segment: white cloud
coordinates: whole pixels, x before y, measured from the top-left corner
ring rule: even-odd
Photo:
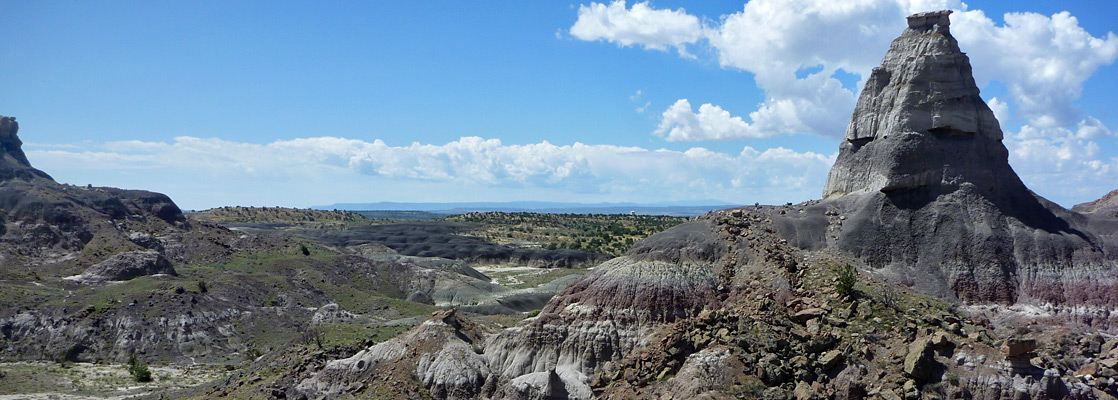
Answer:
[[[1034,13],[1006,13],[1005,24],[1000,26],[981,11],[966,11],[966,5],[956,0],[863,0],[844,2],[825,0],[751,0],[738,12],[721,16],[717,23],[699,28],[690,24],[672,45],[698,43],[703,40],[713,49],[721,66],[753,73],[757,87],[765,92],[766,99],[750,116],[752,126],[767,133],[738,136],[691,136],[688,140],[735,139],[796,133],[807,133],[840,139],[855,103],[855,93],[845,88],[832,75],[840,69],[863,77],[878,63],[891,42],[905,27],[905,17],[914,12],[948,8],[958,11],[952,15],[952,32],[972,59],[975,75],[981,86],[995,80],[1004,82],[1010,91],[999,112],[1013,108],[1016,115],[1036,127],[1070,127],[1084,118],[1073,102],[1080,96],[1084,82],[1102,66],[1112,64],[1118,56],[1118,39],[1112,32],[1098,38],[1085,31],[1071,15],[1063,11],[1050,17]],[[575,37],[585,40],[605,39],[626,46],[640,44],[648,48],[663,49],[670,44],[659,35],[635,35],[630,32],[665,32],[667,24],[649,19],[616,17],[625,23],[593,25],[595,34]],[[628,11],[622,1],[607,5],[595,3],[581,7],[576,28],[611,15],[649,15],[670,14],[673,20],[684,20],[684,11],[655,10],[641,2]],[[818,72],[802,77],[795,76],[800,70],[819,68]]]
[[[1102,66],[1112,64],[1118,56],[1118,36],[1111,32],[1101,37],[1095,37],[1078,25],[1077,19],[1066,12],[1057,13],[1050,17],[1034,13],[1008,13],[1004,15],[1005,25],[998,26],[980,10],[952,14],[952,32],[971,59],[975,76],[981,86],[995,80],[1005,83],[1009,91],[1008,101],[1014,105],[1018,116],[1024,118],[1030,125],[1045,127],[1069,127],[1083,119],[1082,113],[1073,102],[1080,97],[1084,82]]]
[[[994,97],[987,102],[988,106],[994,114],[997,120],[1003,123],[1010,120],[1010,113],[1008,104],[1004,100]]]
[[[1077,125],[1076,136],[1079,139],[1083,139],[1092,140],[1112,136],[1113,132],[1099,120],[1089,116]]]
[[[578,19],[570,29],[570,34],[579,39],[588,41],[603,40],[625,47],[638,44],[647,49],[665,50],[674,46],[681,55],[688,55],[684,45],[696,42],[701,36],[701,26],[697,17],[687,14],[683,9],[671,10],[653,10],[647,2],[637,3],[627,10],[625,0],[617,0],[608,5],[597,3],[579,6]]]
[[[759,131],[739,117],[733,116],[727,111],[718,106],[707,103],[700,106],[698,113],[693,112],[692,107],[687,99],[680,99],[664,112],[660,123],[654,134],[661,136],[670,141],[718,140],[731,138],[754,137],[762,137],[766,136],[765,132]]]
[[[780,202],[816,198],[834,158],[810,152],[802,153],[780,148],[761,151],[746,147],[738,154],[719,153],[702,148],[679,151],[605,145],[557,145],[546,142],[522,145],[504,145],[500,140],[466,137],[441,145],[414,143],[407,146],[391,146],[380,140],[366,141],[331,137],[305,138],[258,144],[179,136],[172,143],[132,141],[88,145],[89,151],[27,148],[33,164],[49,172],[62,182],[162,189],[190,209],[240,203],[263,205],[306,205],[350,201],[437,199],[441,201],[550,198],[571,201],[626,201],[647,202],[711,198],[745,202]],[[158,182],[174,182],[168,186],[136,180],[139,174]],[[286,201],[314,195],[314,199]]]
[[[685,42],[693,46],[708,45],[722,67],[752,73],[757,87],[765,93],[765,100],[744,118],[731,115],[717,105],[705,103],[695,113],[687,100],[680,100],[664,111],[654,134],[671,141],[694,141],[744,139],[803,133],[838,139],[842,137],[856,100],[856,93],[843,87],[833,74],[840,69],[864,78],[880,61],[892,40],[905,29],[905,16],[921,11],[953,9],[951,31],[970,58],[977,83],[982,88],[997,80],[1007,88],[1007,94],[990,100],[989,105],[1003,125],[1015,168],[1035,190],[1064,202],[1098,195],[1075,194],[1088,190],[1105,193],[1117,186],[1115,160],[1100,160],[1099,140],[1112,138],[1115,134],[1096,117],[1084,114],[1075,103],[1088,79],[1104,66],[1113,64],[1118,57],[1118,36],[1111,32],[1095,36],[1085,30],[1067,11],[1048,16],[1035,13],[1008,13],[998,22],[956,0],[860,0],[841,2],[826,0],[751,0],[738,12],[722,16],[700,28],[701,38]],[[623,45],[644,45],[648,48],[664,48],[662,40],[645,44],[635,36]],[[642,30],[631,25],[615,28],[619,33]],[[593,3],[586,9],[600,9],[606,6]],[[609,7],[625,9],[615,1]],[[1016,132],[1004,127],[1020,125]]]
[[[745,4],[742,11],[720,17],[720,24],[704,30],[704,37],[718,55],[718,61],[724,67],[753,72],[757,87],[765,92],[766,100],[750,116],[756,129],[766,133],[724,137],[718,139],[734,139],[804,133],[837,139],[842,137],[856,101],[855,92],[843,87],[834,74],[840,70],[864,76],[879,63],[889,44],[905,27],[905,16],[913,12],[961,5],[957,2],[940,1],[917,4],[900,1],[866,1],[838,2],[823,0],[806,1],[754,0]],[[819,68],[818,72],[797,78],[797,71]],[[691,140],[710,140],[714,138],[697,136]]]
[[[1066,206],[1095,199],[1118,186],[1118,159],[1100,160],[1099,155],[1100,147],[1096,142],[1085,138],[1096,133],[1084,135],[1080,133],[1085,129],[1106,129],[1105,126],[1090,125],[1092,122],[1082,122],[1083,127],[1075,131],[1065,128],[1038,128],[1026,125],[1019,132],[1008,134],[1004,142],[1010,151],[1010,161],[1016,171],[1031,189]]]

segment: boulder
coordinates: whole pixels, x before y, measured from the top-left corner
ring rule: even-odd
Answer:
[[[1009,338],[1001,345],[1001,350],[1007,359],[1024,358],[1029,358],[1031,353],[1036,350],[1037,346],[1035,339],[1025,338]]]
[[[932,381],[937,375],[938,370],[943,366],[934,358],[934,346],[931,341],[931,337],[924,337],[915,341],[909,345],[907,354],[904,361],[904,371],[907,376],[921,383],[926,383]]]
[[[790,316],[790,319],[794,322],[802,325],[805,324],[810,320],[818,318],[824,315],[825,311],[820,308],[809,308],[795,313]]]

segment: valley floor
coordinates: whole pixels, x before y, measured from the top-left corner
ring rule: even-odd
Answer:
[[[151,367],[153,381],[144,383],[137,383],[129,373],[128,366],[121,364],[70,363],[62,364],[51,362],[15,362],[11,363],[0,363],[0,400],[24,400],[53,399],[66,400],[89,399],[131,399],[189,388],[226,378],[232,373],[219,365],[194,365],[186,366],[168,365]]]

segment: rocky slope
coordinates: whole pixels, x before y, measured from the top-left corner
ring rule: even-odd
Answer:
[[[1099,199],[1089,202],[1080,204],[1073,206],[1072,211],[1085,214],[1104,214],[1111,217],[1118,217],[1118,190],[1115,190],[1108,193]]]
[[[603,264],[552,300],[539,316],[493,334],[479,329],[459,315],[450,323],[443,311],[405,335],[303,372],[274,388],[296,398],[379,397],[392,393],[409,397],[521,399],[574,398],[889,398],[1099,398],[1118,393],[1118,386],[1110,384],[1118,341],[1067,330],[998,329],[986,316],[963,313],[957,307],[867,274],[856,275],[852,291],[839,290],[844,263],[856,261],[840,253],[808,252],[795,248],[779,237],[773,222],[791,207],[761,207],[716,212],[652,237],[625,256]],[[256,386],[239,384],[214,391],[236,397],[263,390]],[[454,365],[436,378],[430,375],[432,364]]]
[[[64,185],[31,166],[23,152],[14,117],[0,118],[0,361],[37,360],[124,362],[133,354],[150,362],[235,362],[281,346],[304,331],[336,322],[378,325],[429,313],[437,307],[454,307],[490,314],[518,314],[537,309],[574,278],[514,290],[497,284],[464,262],[442,258],[402,255],[386,247],[372,244],[333,247],[277,233],[249,234],[186,218],[166,195],[146,191]]]
[[[38,260],[29,257],[58,256],[66,252],[79,251],[92,241],[128,243],[131,233],[156,234],[186,227],[185,220],[179,208],[165,195],[152,192],[111,188],[77,187],[57,183],[47,174],[31,166],[21,148],[22,143],[17,135],[19,126],[14,117],[0,117],[0,212],[0,220],[3,224],[0,239],[2,250],[10,256],[3,259],[4,265],[14,265]]]

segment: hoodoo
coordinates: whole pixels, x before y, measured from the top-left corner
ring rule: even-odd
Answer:
[[[1009,191],[1022,192],[1026,189],[1008,164],[1008,152],[1001,142],[1003,134],[993,113],[981,98],[973,78],[969,61],[949,32],[949,10],[912,15],[908,19],[909,27],[892,45],[880,67],[874,68],[863,89],[841,145],[839,158],[831,171],[823,194],[826,199],[853,193],[878,191],[887,192],[924,188],[939,192],[952,191],[965,184],[975,185],[985,195]]]
[[[949,11],[936,11],[908,16],[908,28],[892,44],[879,67],[873,69],[860,96],[823,192],[826,206],[846,215],[829,243],[809,243],[814,247],[833,245],[862,259],[866,264],[932,295],[978,303],[1017,303],[1118,306],[1113,244],[1091,231],[1089,221],[1029,191],[1010,166],[998,121],[979,95],[968,59],[949,32]]]

